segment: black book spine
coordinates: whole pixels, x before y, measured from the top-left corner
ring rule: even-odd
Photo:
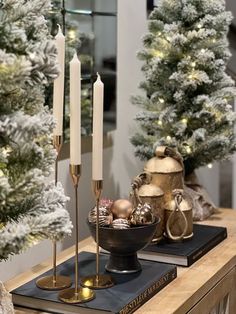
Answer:
[[[187,264],[188,268],[190,266],[199,259],[213,248],[218,244],[224,240],[226,237],[227,239],[227,229],[225,229],[216,237],[202,248],[196,252],[195,252],[191,255],[187,257]]]
[[[130,314],[132,313],[151,298],[158,292],[162,289],[177,277],[177,269],[175,266],[175,268],[171,270],[160,278],[160,279],[151,285],[150,286],[150,287],[146,289],[137,297],[125,306],[117,313],[115,314]]]

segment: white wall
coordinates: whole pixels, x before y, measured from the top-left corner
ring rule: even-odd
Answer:
[[[234,16],[236,17],[236,4],[235,0],[226,0],[226,3],[227,9],[231,10]]]
[[[45,241],[44,241],[28,250],[26,252],[19,255],[14,256],[10,257],[8,261],[0,263],[0,280],[3,281],[7,280],[25,271],[35,265],[45,260],[51,256],[51,244],[49,240]],[[60,243],[58,246],[60,250]]]
[[[197,170],[197,174],[199,181],[207,191],[212,200],[216,206],[219,206],[220,200],[220,192],[219,194],[220,186],[219,184],[220,180],[220,164],[218,163],[214,163],[212,168],[210,169],[207,167],[203,167]]]

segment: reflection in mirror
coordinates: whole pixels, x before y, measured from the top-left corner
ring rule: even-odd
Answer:
[[[148,16],[150,14],[153,9],[157,6],[159,0],[147,0],[147,10]]]
[[[65,99],[64,122],[64,142],[69,142],[69,63],[72,58],[75,50],[77,52],[82,65],[82,82],[81,121],[82,127],[81,131],[82,135],[86,136],[91,134],[92,120],[92,86],[96,78],[96,73],[99,72],[104,83],[104,132],[115,129],[116,125],[116,77],[117,33],[117,0],[68,0],[64,1],[56,0],[52,0],[52,8],[47,17],[52,36],[55,36],[57,32],[57,24],[61,24],[66,37],[66,58],[65,81]],[[50,86],[47,92],[47,100],[46,104],[50,107],[52,103],[53,86]]]

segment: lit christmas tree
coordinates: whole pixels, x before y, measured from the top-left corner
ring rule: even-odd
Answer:
[[[134,135],[131,140],[136,148],[136,155],[143,159],[147,159],[153,157],[155,147],[162,145],[176,147],[183,156],[187,175],[191,173],[197,168],[208,164],[214,161],[224,159],[236,150],[236,145],[234,131],[234,125],[236,117],[231,105],[236,93],[234,82],[226,73],[226,65],[230,55],[227,37],[228,27],[232,18],[231,13],[225,11],[225,0],[160,0],[157,8],[152,12],[149,22],[149,33],[143,38],[144,48],[139,54],[139,58],[145,62],[143,69],[146,80],[141,83],[141,87],[145,92],[146,96],[134,97],[133,102],[139,105],[144,109],[135,117],[143,130]]]
[[[47,107],[44,106],[45,96],[44,97],[45,86],[59,74],[56,59],[56,50],[47,29],[46,21],[43,16],[50,8],[50,0],[6,0],[1,1],[0,16],[0,99],[1,103],[0,108],[0,259],[6,259],[11,254],[16,254],[40,240],[46,238],[59,240],[71,232],[71,224],[68,213],[65,208],[66,198],[60,183],[56,187],[54,182],[50,183],[48,178],[54,169],[55,153],[52,144],[52,132],[54,125],[53,118]]]

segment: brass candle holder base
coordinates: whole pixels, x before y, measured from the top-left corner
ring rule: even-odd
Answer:
[[[111,276],[109,275],[103,274],[99,274],[97,275],[92,275],[84,277],[81,280],[81,286],[93,289],[103,289],[112,287],[114,284],[114,282]]]
[[[90,301],[95,298],[95,294],[93,291],[88,288],[78,288],[77,292],[74,287],[60,292],[59,295],[59,299],[64,302],[70,304],[84,303]]]
[[[36,286],[41,289],[52,291],[55,291],[64,289],[69,288],[72,284],[70,277],[69,277],[58,275],[57,274],[55,279],[53,275],[49,276],[43,277],[36,281]]]

